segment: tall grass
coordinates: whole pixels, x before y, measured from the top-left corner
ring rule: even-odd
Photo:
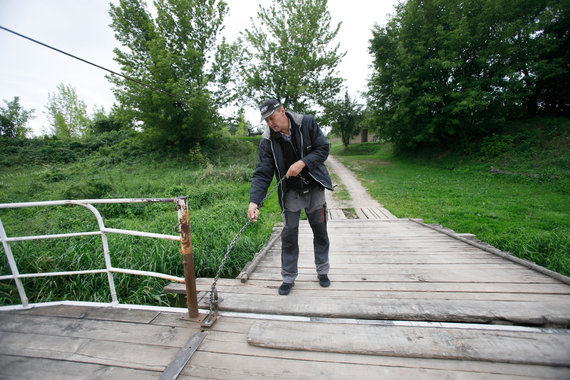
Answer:
[[[0,203],[66,199],[115,198],[156,198],[188,196],[191,231],[196,274],[200,277],[214,276],[229,243],[247,220],[247,208],[251,175],[256,162],[257,139],[223,140],[219,147],[194,149],[187,155],[168,156],[139,152],[137,156],[130,156],[123,161],[119,160],[121,147],[114,150],[104,146],[91,155],[66,163],[57,162],[41,166],[33,162],[11,162],[9,166],[0,167]],[[100,237],[75,237],[54,240],[15,242],[11,245],[20,273],[50,272],[105,268]],[[59,206],[8,210],[0,210],[0,217],[8,236],[37,235],[98,230],[95,218],[87,209],[75,206]],[[110,234],[109,239],[112,263],[114,267],[161,272],[184,277],[179,242]],[[107,275],[96,275],[64,276],[23,280],[30,302],[40,302],[66,299],[110,302]],[[176,235],[177,214],[173,204],[154,204],[113,204],[97,206],[103,217],[107,227]],[[274,223],[281,219],[275,193],[266,203],[259,222],[251,225],[238,240],[222,272],[223,277],[235,277],[269,238]],[[119,300],[123,303],[171,305],[175,300],[162,292],[165,280],[122,274],[114,274]],[[4,305],[20,303],[15,286],[11,281],[0,281],[0,304]],[[0,257],[0,274],[11,273],[3,253]]]

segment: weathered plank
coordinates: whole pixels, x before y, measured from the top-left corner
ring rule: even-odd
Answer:
[[[329,213],[331,221],[332,220],[341,220],[346,219],[346,217],[344,213],[339,209],[329,209]]]
[[[28,368],[38,370],[42,374],[41,378],[82,378],[77,373],[82,370],[87,378],[97,377],[94,373],[108,374],[110,378],[140,378],[156,378],[168,366],[184,344],[193,333],[200,331],[200,325],[186,321],[182,322],[180,313],[168,313],[150,311],[155,317],[149,320],[149,310],[133,310],[66,305],[0,313],[0,361],[7,357],[25,357],[30,364],[22,373],[26,373]],[[8,360],[0,372],[0,378],[7,373],[18,374],[23,363],[19,360]],[[129,318],[130,322],[109,321],[103,316],[106,309],[110,315],[122,319]],[[35,368],[39,363],[48,367],[45,376],[40,368]],[[178,326],[167,321],[181,321]],[[70,312],[68,316],[64,311],[67,307]],[[89,316],[102,319],[88,319]],[[125,368],[119,371],[115,368]]]
[[[220,354],[230,354],[239,352],[243,359],[244,363],[248,363],[249,357],[261,357],[294,360],[312,361],[324,363],[336,362],[370,366],[373,371],[380,371],[381,367],[387,367],[382,370],[388,371],[392,368],[410,368],[438,370],[448,374],[450,378],[462,378],[463,372],[476,373],[483,379],[491,373],[495,376],[506,375],[511,376],[510,378],[531,376],[535,378],[564,378],[568,372],[568,368],[521,364],[497,363],[480,361],[428,359],[374,355],[361,355],[311,351],[273,349],[269,349],[253,346],[246,343],[246,337],[236,337],[235,331],[246,336],[255,320],[249,320],[241,322],[236,322],[236,318],[221,317],[215,331],[209,333],[207,338],[200,347],[199,351]]]
[[[362,254],[357,252],[347,252],[343,255],[331,255],[330,260],[331,264],[337,267],[360,264],[372,265],[399,264],[451,264],[470,263],[468,264],[505,263],[504,259],[488,254],[477,254],[447,253],[449,254],[434,253],[400,254],[388,253]],[[269,266],[280,266],[281,259],[280,252],[273,253],[267,256],[262,262],[258,264],[258,267]],[[314,258],[311,252],[299,256],[299,264],[314,264]]]
[[[128,366],[129,368],[155,371],[163,371],[179,350],[179,348],[152,344],[137,344],[106,340],[101,340],[38,334],[1,332],[0,337],[0,355],[18,355],[38,358],[59,360],[115,366]]]
[[[499,283],[495,282],[489,283],[449,283],[397,282],[372,282],[368,281],[346,282],[334,281],[334,290],[361,291],[379,292],[392,291],[443,292],[469,292],[492,293],[551,294],[562,295],[561,303],[565,303],[569,299],[565,296],[570,295],[570,286],[559,283]],[[281,284],[281,280],[250,280],[244,285],[239,280],[231,279],[219,279],[218,285],[235,289],[235,292],[246,294],[251,293],[257,293],[257,289],[275,289]],[[311,281],[298,281],[295,286],[296,290],[319,289],[324,292],[329,291],[320,287],[312,278]],[[213,278],[197,278],[197,289],[204,291],[209,291],[212,284]],[[174,287],[183,288],[181,284],[170,284]]]
[[[412,365],[404,366],[396,364],[366,364],[338,361],[324,361],[310,360],[309,356],[295,360],[285,358],[258,356],[249,356],[211,352],[205,352],[199,350],[181,374],[190,378],[209,378],[232,379],[236,378],[259,379],[323,378],[337,380],[354,379],[406,379],[410,378],[427,379],[457,378],[471,380],[491,379],[495,380],[530,379],[537,379],[536,374],[554,378],[564,378],[568,372],[551,368],[543,368],[539,366],[526,366],[527,374],[514,375],[509,373],[503,374],[498,366],[485,368],[481,366],[475,370],[441,369],[430,366],[420,367]],[[499,373],[493,371],[499,369]]]
[[[351,297],[347,298],[337,297],[328,298],[321,296],[314,297],[304,296],[294,288],[288,297],[276,295],[260,295],[224,294],[219,305],[220,310],[250,313],[281,314],[289,315],[342,318],[407,320],[416,321],[436,321],[484,323],[495,322],[507,322],[519,324],[558,326],[566,327],[570,325],[570,304],[561,304],[554,302],[498,301],[476,300],[462,300],[428,299],[422,300],[366,298],[362,297],[357,298]],[[208,307],[206,302],[199,307]]]
[[[70,318],[102,320],[121,322],[146,323],[150,323],[159,313],[158,311],[146,310],[136,310],[136,312],[130,309],[120,308],[90,307],[73,305],[56,305],[54,306],[47,306],[37,307],[26,311],[26,314],[31,315],[56,316]]]
[[[376,292],[357,290],[341,290],[335,289],[333,295],[317,285],[311,288],[300,290],[298,284],[295,287],[297,293],[310,297],[349,298],[356,300],[361,297],[364,301],[370,298],[385,299],[398,299],[414,300],[422,302],[427,298],[449,300],[509,301],[534,302],[538,304],[543,302],[556,303],[563,303],[570,302],[570,297],[563,298],[558,295],[523,293],[492,293],[470,292],[445,292],[441,291],[437,292],[424,291],[420,292],[404,291],[392,292],[388,291]],[[276,284],[270,288],[250,288],[244,294],[275,295],[280,284]],[[224,298],[226,294],[240,293],[239,289],[223,286],[217,286],[219,297]],[[204,297],[199,298],[206,300],[209,296],[209,289],[203,292]],[[208,303],[204,300],[204,305]]]
[[[28,357],[22,356],[0,355],[0,377],[7,379],[30,379],[61,380],[92,379],[101,378],[113,380],[133,379],[148,380],[153,380],[157,378],[160,373],[157,372],[138,370],[127,368],[120,366],[111,366],[67,361],[36,358],[32,359]]]
[[[176,347],[182,347],[192,334],[191,329],[180,329],[167,326],[161,326],[149,324],[131,323],[54,317],[29,315],[24,312],[1,312],[0,317],[0,331],[7,332],[33,333],[42,334],[49,330],[51,335],[125,342],[137,344],[157,344]]]
[[[293,350],[314,351],[435,359],[480,360],[492,362],[549,365],[570,367],[570,333],[550,330],[530,331],[519,331],[479,329],[424,327],[365,325],[352,325],[348,326],[340,324],[280,321],[257,321],[252,325],[247,338],[249,344],[262,347]]]
[[[527,283],[556,283],[556,280],[530,271],[518,270],[513,271],[499,270],[466,270],[461,272],[431,271],[412,271],[406,270],[383,273],[363,273],[365,274],[351,273],[346,274],[336,272],[333,268],[329,274],[332,281],[344,282],[357,282],[362,281],[385,282],[452,282],[456,283],[461,282],[467,283],[484,282]],[[259,270],[251,274],[250,278],[257,280],[281,280],[281,275],[279,271],[264,271],[262,267]],[[301,270],[296,281],[316,281],[316,272]]]

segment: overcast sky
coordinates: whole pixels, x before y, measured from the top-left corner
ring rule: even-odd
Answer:
[[[95,106],[104,108],[108,113],[114,101],[110,83],[104,77],[106,72],[31,42],[0,29],[0,102],[5,107],[3,100],[11,101],[15,96],[19,96],[21,105],[27,109],[35,109],[35,118],[30,123],[36,136],[50,129],[45,114],[49,93],[55,93],[60,82],[76,89],[79,98],[86,103],[91,115]],[[112,70],[119,71],[118,65],[113,61],[113,48],[117,46],[110,24],[108,0],[0,0],[0,26],[7,28]],[[366,84],[372,59],[368,52],[368,44],[374,24],[385,25],[389,14],[393,13],[397,0],[328,0],[333,25],[342,20],[342,24],[337,40],[347,54],[339,67],[340,75],[347,80],[345,84],[353,97],[366,90]],[[225,33],[230,41],[250,25],[250,17],[256,18],[258,4],[270,4],[271,0],[227,0],[231,11],[225,20]],[[252,124],[257,125],[259,121],[257,108],[248,107],[246,114]]]

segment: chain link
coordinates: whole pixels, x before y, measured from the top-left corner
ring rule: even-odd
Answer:
[[[231,242],[228,247],[219,267],[211,287],[210,296],[210,304],[209,313],[206,319],[211,319],[218,311],[218,299],[217,294],[216,285],[219,279],[224,265],[230,253],[237,241],[240,236],[245,230],[252,222],[252,219],[248,219],[248,220],[245,224],[236,235]],[[283,176],[278,182],[266,195],[260,203],[258,209],[262,207],[266,200],[278,187],[287,176]]]

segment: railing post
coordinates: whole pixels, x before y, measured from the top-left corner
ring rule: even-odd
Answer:
[[[7,235],[0,219],[0,239],[2,242],[9,265],[12,272],[12,275],[16,285],[23,307],[28,307],[28,299],[23,285],[19,276],[18,268],[15,260],[9,243],[7,240]]]
[[[176,199],[179,222],[181,239],[181,247],[180,251],[182,255],[186,292],[188,311],[188,319],[201,321],[206,315],[200,316],[198,309],[198,305],[195,273],[191,237],[187,198],[185,197]]]

